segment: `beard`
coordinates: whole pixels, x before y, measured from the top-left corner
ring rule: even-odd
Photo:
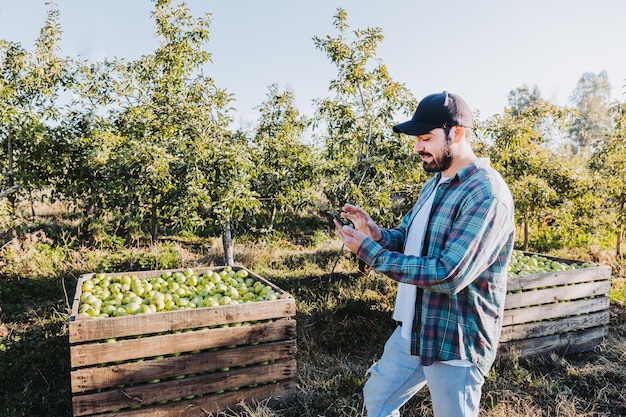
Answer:
[[[421,152],[420,155],[421,157],[428,156],[433,159],[430,161],[423,161],[423,167],[426,172],[440,172],[445,170],[449,168],[453,161],[454,157],[452,149],[450,145],[451,141],[446,140],[444,145],[441,149],[439,153],[435,155],[429,153]]]

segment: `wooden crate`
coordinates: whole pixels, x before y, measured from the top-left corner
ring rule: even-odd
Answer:
[[[527,357],[538,356],[553,352],[563,354],[581,352],[590,350],[603,341],[608,334],[609,312],[609,298],[611,267],[604,265],[592,267],[520,276],[509,276],[502,334],[499,352],[500,357]],[[577,261],[541,255],[546,258],[568,264]]]
[[[275,300],[250,303],[97,319],[80,317],[78,313],[83,280],[92,278],[94,274],[85,274],[79,278],[69,324],[72,402],[74,416],[125,416],[129,417],[204,416],[235,407],[242,402],[266,401],[273,402],[285,400],[295,394],[296,362],[296,339],[295,302],[292,296],[249,270],[250,277],[272,287],[281,296]],[[166,271],[142,271],[106,275],[132,275],[143,279],[160,275]],[[208,270],[218,271],[223,268],[194,268],[200,274]],[[235,271],[246,268],[232,267]]]

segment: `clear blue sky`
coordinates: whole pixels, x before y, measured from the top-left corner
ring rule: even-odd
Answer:
[[[288,87],[294,92],[299,110],[308,115],[312,114],[312,99],[328,96],[328,83],[337,73],[322,51],[315,49],[312,36],[336,35],[331,22],[338,6],[347,10],[350,29],[381,28],[385,37],[378,49],[378,57],[386,64],[393,79],[406,85],[419,99],[428,94],[445,90],[459,93],[475,109],[479,110],[481,119],[503,111],[509,91],[526,84],[538,86],[544,98],[565,106],[581,75],[587,72],[598,73],[606,69],[612,85],[612,98],[623,101],[626,81],[626,31],[623,20],[626,15],[626,1],[622,0],[441,0],[335,0],[296,1],[290,0],[188,0],[187,4],[195,17],[212,12],[211,37],[207,50],[212,54],[213,62],[206,70],[219,86],[234,94],[238,120],[245,125],[258,119],[255,108],[265,100],[269,85],[276,83],[280,89]],[[62,28],[61,55],[97,61],[106,57],[132,59],[155,51],[154,22],[149,16],[155,4],[148,0],[56,0]],[[0,0],[0,38],[20,43],[31,51],[48,9],[44,0]]]

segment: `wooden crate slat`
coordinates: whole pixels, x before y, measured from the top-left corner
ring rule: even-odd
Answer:
[[[234,410],[244,401],[248,403],[265,401],[270,405],[289,400],[294,394],[296,389],[294,380],[285,380],[272,384],[268,384],[236,391],[228,391],[221,394],[207,395],[189,400],[184,399],[179,402],[161,405],[157,407],[153,406],[142,407],[138,409],[124,410],[114,413],[99,414],[98,417],[180,417],[195,417],[213,415],[230,409]]]
[[[115,387],[121,384],[133,384],[151,381],[155,383],[182,375],[188,375],[214,371],[226,368],[232,368],[294,357],[296,350],[296,340],[285,340],[281,341],[240,347],[233,349],[222,349],[214,351],[204,351],[199,353],[134,362],[98,367],[91,367],[76,369],[71,372],[72,386],[72,392],[77,393],[99,389]]]
[[[608,310],[603,310],[599,312],[574,316],[552,320],[547,320],[536,323],[529,323],[514,325],[503,327],[500,342],[502,343],[511,341],[543,336],[559,333],[567,332],[609,324],[609,314]]]
[[[586,299],[560,303],[556,304],[549,304],[518,309],[506,310],[503,319],[503,326],[508,326],[536,321],[540,321],[569,316],[588,313],[608,309],[609,305],[609,298],[605,296],[590,299]]]
[[[588,283],[582,283],[574,285],[554,287],[532,291],[526,291],[519,293],[507,294],[505,301],[505,309],[511,309],[521,307],[537,305],[569,300],[573,300],[593,296],[606,295],[610,290],[610,282],[606,280]]]
[[[159,383],[125,387],[119,389],[74,396],[72,400],[74,413],[75,416],[82,416],[142,405],[149,405],[168,400],[176,402],[180,399],[191,396],[201,395],[236,389],[266,382],[270,380],[281,380],[294,378],[296,374],[296,363],[295,358],[266,365],[260,365],[248,368],[240,368],[226,372],[218,372]]]
[[[515,356],[522,357],[529,357],[538,356],[553,352],[564,354],[576,353],[590,350],[604,340],[608,334],[608,326],[593,327],[595,328],[583,329],[578,331],[551,335],[542,337],[525,339],[512,341],[500,344],[498,356],[504,359]]]
[[[605,280],[608,280],[611,275],[611,267],[604,265],[599,265],[601,266],[585,268],[529,275],[513,275],[508,277],[507,287],[507,291],[530,290],[530,289],[571,284]]]
[[[179,333],[168,334],[135,339],[122,340],[105,343],[93,343],[70,346],[70,363],[73,368],[158,356],[235,345],[243,345],[255,342],[267,342],[288,339],[296,339],[296,321],[289,319],[283,319],[267,323],[263,323],[247,326],[218,328]]]
[[[104,319],[86,318],[70,322],[69,335],[71,344],[115,337],[124,337],[154,333],[165,332],[223,324],[250,321],[258,321],[295,315],[295,301],[291,298],[271,301],[264,301],[234,305],[228,305],[216,307],[209,307],[130,316],[105,318]]]

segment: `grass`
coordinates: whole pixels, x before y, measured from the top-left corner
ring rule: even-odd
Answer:
[[[365,372],[382,351],[382,345],[394,328],[390,318],[396,287],[390,280],[370,271],[360,271],[357,262],[332,238],[321,239],[318,234],[315,246],[300,246],[287,241],[274,242],[263,245],[245,244],[236,247],[235,261],[253,270],[293,295],[297,304],[298,386],[296,398],[287,404],[272,408],[263,403],[242,405],[240,409],[227,411],[224,415],[232,417],[355,417],[364,415],[361,394]],[[148,249],[96,250],[62,242],[52,242],[40,234],[6,246],[0,284],[0,416],[12,417],[55,416],[71,416],[71,406],[68,325],[69,305],[79,274],[97,269],[118,270],[154,269],[222,264],[219,240],[187,246],[179,243],[168,243]],[[481,417],[546,416],[575,417],[624,416],[626,411],[626,309],[623,304],[625,293],[624,277],[613,278],[610,326],[608,339],[592,351],[566,356],[552,354],[541,358],[502,362],[493,368],[484,385]],[[427,389],[407,403],[403,411],[403,417],[433,416]]]

